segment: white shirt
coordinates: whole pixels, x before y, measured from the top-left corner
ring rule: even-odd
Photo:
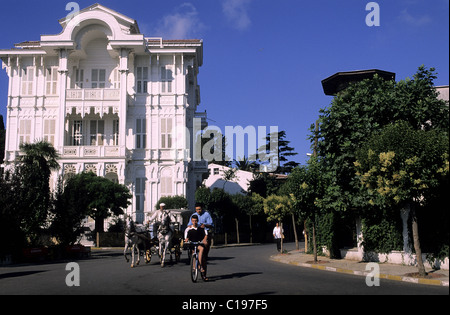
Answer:
[[[156,210],[158,211],[153,212],[149,220],[151,222],[155,221],[159,223],[162,222],[165,216],[169,215],[169,213],[164,210],[164,212],[160,210]]]
[[[273,234],[276,239],[278,239],[282,238],[282,234],[281,227],[277,226],[279,227],[275,227],[273,230]]]

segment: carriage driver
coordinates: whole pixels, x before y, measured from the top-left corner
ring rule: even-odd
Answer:
[[[151,235],[152,239],[158,238],[157,237],[157,233],[160,221],[161,223],[162,221],[164,216],[165,210],[165,203],[160,203],[160,209],[154,212],[153,213],[149,219],[149,224],[153,221]]]
[[[199,218],[197,214],[192,214],[190,225],[186,228],[185,233],[185,243],[190,241],[195,242],[201,242],[203,246],[198,246],[198,256],[201,267],[201,274],[204,280],[207,281],[206,274],[206,268],[207,264],[205,252],[206,250],[208,235],[208,233],[205,228],[199,226]]]

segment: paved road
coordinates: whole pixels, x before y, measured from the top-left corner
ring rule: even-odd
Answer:
[[[213,249],[210,256],[209,271],[210,282],[191,283],[186,253],[182,254],[182,262],[161,268],[156,260],[148,265],[143,264],[133,269],[126,263],[120,251],[114,250],[94,251],[91,258],[77,261],[80,268],[80,286],[67,287],[65,278],[72,270],[65,270],[69,261],[32,265],[19,265],[0,268],[0,294],[54,294],[59,295],[84,294],[180,295],[300,295],[345,294],[403,294],[407,295],[420,294],[449,294],[448,288],[405,283],[394,281],[384,280],[379,287],[370,287],[366,286],[364,277],[328,272],[278,263],[270,260],[270,255],[275,254],[275,244]],[[293,249],[293,244],[287,244],[288,249]]]

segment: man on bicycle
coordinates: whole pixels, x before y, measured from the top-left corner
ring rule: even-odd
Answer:
[[[203,243],[198,247],[198,255],[201,266],[201,273],[204,280],[207,281],[206,274],[206,267],[207,263],[206,260],[206,256],[204,253],[207,243],[208,234],[207,230],[199,225],[199,218],[195,213],[191,218],[191,225],[188,226],[185,231],[185,242],[199,242]]]
[[[214,226],[212,217],[211,216],[209,212],[203,209],[203,204],[201,203],[196,203],[195,205],[195,209],[196,213],[194,213],[191,217],[190,222],[192,218],[192,216],[197,215],[198,217],[198,224],[203,228],[204,228],[207,233],[207,242],[205,246],[204,257],[205,255],[205,261],[207,261],[209,252],[211,247],[213,231]],[[207,270],[205,266],[205,274]],[[192,224],[190,223],[187,225],[189,226]]]

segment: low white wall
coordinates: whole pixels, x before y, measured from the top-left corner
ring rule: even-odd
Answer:
[[[376,262],[397,264],[406,265],[416,266],[417,263],[415,254],[408,253],[401,251],[393,251],[389,254],[385,254],[369,252],[364,253],[363,251],[358,251],[355,247],[354,249],[340,249],[341,258],[350,260]],[[436,260],[430,264],[430,262],[426,259],[427,254],[422,254],[422,258],[424,262],[425,267],[429,268],[433,268],[445,270],[449,270],[449,259],[448,257],[443,260]]]

